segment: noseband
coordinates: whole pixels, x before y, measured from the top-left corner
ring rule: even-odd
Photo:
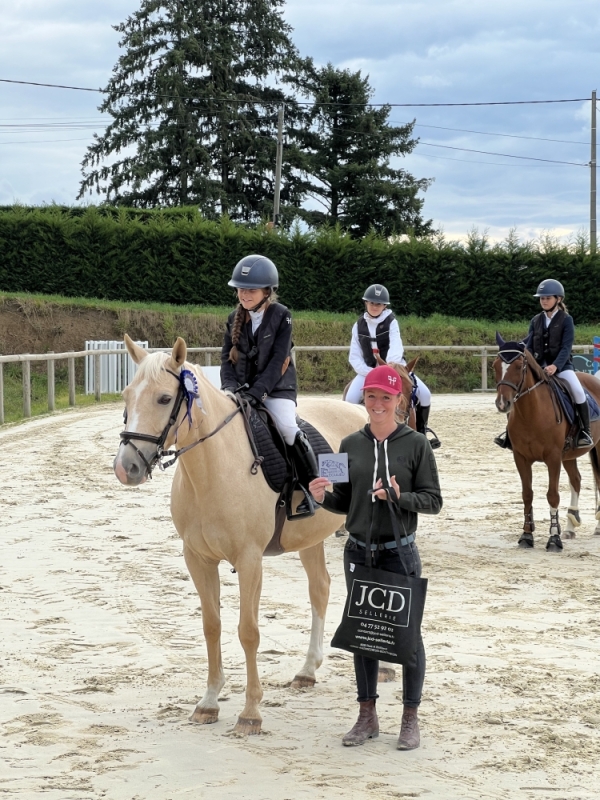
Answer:
[[[144,463],[148,477],[152,479],[152,472],[157,463],[161,471],[174,464],[181,455],[214,435],[232,420],[236,414],[242,410],[240,405],[230,414],[211,432],[204,437],[183,448],[165,451],[164,446],[169,433],[176,423],[184,400],[189,403],[190,393],[179,375],[166,368],[164,370],[177,379],[179,386],[174,405],[168,421],[160,435],[156,436],[136,432],[124,431],[120,433],[121,443],[131,446]],[[156,450],[152,457],[148,460],[137,446],[133,443],[132,439],[151,443],[156,445]],[[170,461],[162,464],[162,459],[167,456],[172,456]],[[124,415],[124,422],[127,423],[127,411]]]

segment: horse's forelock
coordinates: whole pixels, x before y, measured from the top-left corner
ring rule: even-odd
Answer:
[[[169,353],[158,352],[150,354],[140,362],[136,375],[140,375],[140,379],[145,379],[154,382],[158,381],[162,376],[165,365],[169,358]]]

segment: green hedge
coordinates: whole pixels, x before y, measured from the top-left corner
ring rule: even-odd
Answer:
[[[250,227],[204,220],[195,208],[143,211],[137,209],[37,207],[0,207],[0,290],[179,304],[232,305],[232,292],[226,285],[236,261],[251,252],[260,252],[272,258],[280,270],[280,299],[295,310],[309,309],[346,312],[358,309],[365,287],[379,281],[389,288],[394,310],[401,315],[429,316],[435,313],[492,320],[516,320],[530,317],[537,308],[531,297],[539,281],[551,276],[565,283],[568,307],[577,322],[595,323],[600,320],[600,257],[590,256],[584,242],[571,248],[551,242],[520,244],[512,238],[492,247],[484,237],[471,236],[466,246],[442,239],[394,243],[375,235],[356,241],[331,228],[314,233],[271,231],[265,226]]]

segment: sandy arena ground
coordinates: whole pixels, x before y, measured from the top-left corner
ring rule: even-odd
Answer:
[[[219,723],[200,727],[186,721],[204,687],[206,665],[198,598],[189,579],[167,506],[172,473],[157,473],[154,480],[137,489],[123,488],[110,468],[121,425],[119,406],[69,412],[0,431],[0,594],[2,650],[0,657],[0,796],[28,800],[158,800],[243,798],[249,800],[456,798],[597,799],[600,752],[600,614],[600,537],[594,537],[594,496],[590,465],[583,460],[582,526],[560,555],[545,552],[548,526],[544,469],[536,467],[537,548],[526,552],[515,547],[522,522],[520,486],[511,455],[491,444],[505,422],[494,410],[493,395],[435,396],[431,422],[444,444],[437,454],[445,502],[441,516],[420,520],[419,547],[430,584],[424,631],[428,668],[421,714],[422,748],[406,754],[395,750],[401,711],[399,682],[380,686],[381,736],[358,749],[341,747],[340,740],[356,716],[351,657],[328,646],[315,689],[295,692],[287,685],[301,664],[308,641],[309,609],[305,578],[296,554],[266,560],[261,621],[260,667],[265,686],[263,736],[240,739],[230,733],[243,704],[244,664],[237,633],[237,577],[223,564],[224,661],[227,677]],[[344,540],[332,537],[325,545],[333,581],[325,640],[331,640],[345,597],[341,564]],[[563,476],[562,519],[570,496]]]

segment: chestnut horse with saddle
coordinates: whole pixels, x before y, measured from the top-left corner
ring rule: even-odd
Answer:
[[[506,342],[497,334],[499,353],[493,364],[497,389],[496,406],[499,411],[508,415],[507,431],[516,465],[521,479],[524,510],[523,532],[518,541],[519,547],[533,547],[535,526],[533,512],[532,466],[534,462],[544,462],[548,470],[548,485],[547,498],[550,508],[550,535],[545,549],[558,552],[563,549],[559,519],[559,481],[562,464],[565,468],[570,482],[571,496],[567,514],[567,525],[562,537],[566,539],[575,537],[575,527],[581,524],[578,501],[581,487],[581,479],[576,460],[589,451],[596,485],[600,490],[600,420],[592,414],[590,427],[594,446],[582,448],[578,446],[578,426],[574,420],[569,420],[568,403],[564,406],[559,395],[562,390],[559,381],[547,375],[528,348],[528,342]],[[590,374],[577,373],[592,412],[594,403],[600,405],[600,381]],[[600,521],[600,507],[596,507],[596,519]],[[600,534],[600,523],[596,527],[595,534]]]

